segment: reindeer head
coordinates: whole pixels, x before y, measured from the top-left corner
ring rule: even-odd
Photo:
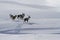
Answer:
[[[31,18],[29,15],[28,18]]]
[[[22,12],[22,16],[25,16],[24,12],[23,14]]]

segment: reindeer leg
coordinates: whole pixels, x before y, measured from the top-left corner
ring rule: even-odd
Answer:
[[[28,23],[28,20],[27,21]]]

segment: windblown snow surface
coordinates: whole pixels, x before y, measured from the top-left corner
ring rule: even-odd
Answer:
[[[26,0],[27,2],[28,3],[23,3],[26,2],[21,0],[21,4],[18,0],[8,0],[4,1],[6,0],[1,0],[0,3],[0,40],[60,40],[60,15],[59,8],[55,6],[50,5],[49,7],[46,3],[43,4],[45,4],[44,6],[41,2],[41,5],[36,5],[38,4],[34,5],[36,4],[31,4],[33,3],[32,0],[30,1]],[[26,17],[28,15],[32,16],[31,17],[28,23],[25,23],[21,20],[16,20],[14,21],[10,19],[9,14],[18,15],[16,14],[21,14],[22,12],[26,14]],[[39,2],[38,0],[36,1],[35,2],[37,2],[38,1]]]

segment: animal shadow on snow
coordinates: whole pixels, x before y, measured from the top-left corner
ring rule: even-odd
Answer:
[[[24,24],[33,25],[37,25],[39,23],[35,23],[29,22],[27,23],[26,21]]]

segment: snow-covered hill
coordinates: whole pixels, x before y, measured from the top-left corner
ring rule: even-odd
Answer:
[[[60,14],[59,9],[56,5],[52,4],[54,5],[48,4],[46,3],[48,3],[47,0],[44,1],[40,0],[28,0],[30,1],[26,0],[25,1],[23,0],[0,0],[0,40],[60,40],[59,36],[60,38]],[[29,15],[31,16],[31,18],[28,23],[25,23],[21,20],[16,20],[14,21],[10,19],[9,14],[11,14],[16,15],[14,14],[18,15],[16,14],[21,14],[22,12],[26,14],[26,16]]]

